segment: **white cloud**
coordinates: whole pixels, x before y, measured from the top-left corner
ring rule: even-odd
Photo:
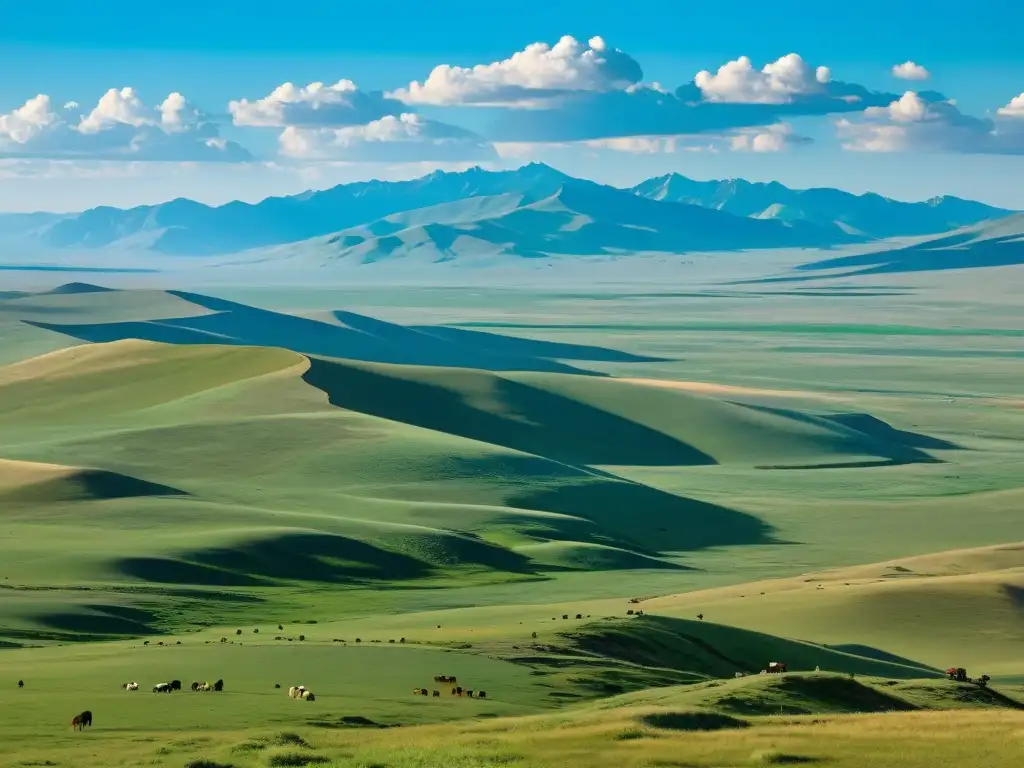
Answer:
[[[923,66],[919,65],[909,60],[901,64],[893,66],[891,70],[892,75],[899,79],[913,81],[922,81],[927,80],[930,76],[930,72]]]
[[[909,91],[886,107],[877,107],[864,110],[859,120],[841,119],[836,123],[838,134],[845,149],[853,151],[874,152],[894,152],[913,151],[988,154],[1024,154],[1024,122],[1002,113],[1007,118],[994,121],[977,118],[961,113],[952,101],[932,101],[916,92]]]
[[[605,149],[632,154],[655,154],[664,153],[671,154],[676,152],[678,137],[648,136],[634,136],[594,140],[583,142],[586,147]]]
[[[453,162],[496,159],[497,154],[492,146],[471,132],[410,113],[404,113],[399,116],[390,115],[363,125],[334,128],[302,128],[288,125],[279,137],[281,153],[294,159],[313,160],[345,160],[353,162],[383,162],[396,163],[419,162]]]
[[[8,114],[0,115],[0,142],[9,141],[18,144],[26,144],[42,134],[59,122],[60,118],[53,110],[49,96],[41,94],[29,100],[21,107],[14,110]]]
[[[743,129],[731,138],[730,147],[731,151],[762,153],[769,153],[780,152],[796,145],[810,143],[808,138],[796,135],[788,124],[781,123],[773,125],[751,129]]]
[[[568,35],[563,37],[553,46],[539,42],[530,45],[505,60],[468,67],[441,65],[434,68],[424,82],[415,81],[387,95],[409,104],[499,106],[537,106],[561,94],[580,91],[599,92],[625,89],[641,81],[642,70],[636,61],[620,50],[609,48],[602,37],[593,37],[586,44]]]
[[[50,97],[42,93],[28,100],[22,107],[0,116],[0,157],[132,161],[246,161],[252,158],[242,147],[219,137],[216,125],[206,119],[178,93],[172,93],[156,110],[146,107],[132,88],[108,90],[87,115],[75,117],[70,113],[79,105],[69,101],[60,113],[53,109]]]
[[[101,98],[90,114],[82,118],[76,129],[81,133],[86,134],[99,132],[116,125],[128,125],[136,127],[153,124],[153,119],[146,114],[148,111],[132,88],[126,87],[119,90],[111,88]]]
[[[998,109],[997,114],[1001,116],[1012,118],[1024,118],[1024,91],[1021,94],[1014,98],[1005,106]]]
[[[693,82],[707,101],[750,104],[786,104],[798,97],[824,93],[832,78],[830,70],[822,65],[813,70],[797,53],[791,53],[765,66],[760,70],[754,69],[751,61],[746,55],[722,65],[714,74],[706,70],[699,72]]]
[[[287,81],[264,98],[253,101],[242,99],[229,102],[229,110],[236,126],[272,127],[299,126],[304,127],[332,127],[364,124],[401,110],[401,103],[385,98],[382,94],[366,92],[359,89],[353,81],[342,79],[330,86],[317,81],[300,88]]]

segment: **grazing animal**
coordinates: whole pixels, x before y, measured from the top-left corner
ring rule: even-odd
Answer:
[[[425,695],[426,691],[426,689],[420,688],[416,688],[412,691],[414,695]]]
[[[440,697],[440,691],[435,689],[434,691],[433,689],[432,696],[435,697]]]
[[[153,687],[153,693],[169,693],[173,690],[170,683],[159,683]]]
[[[191,690],[194,692],[198,691],[201,685],[201,683],[194,681],[191,684]]]
[[[698,620],[703,620],[704,616],[703,613],[701,613],[697,615]]]
[[[93,718],[91,711],[86,710],[72,719],[72,727],[76,730],[81,730],[87,726],[91,727]]]
[[[301,698],[305,700],[310,702],[315,701],[315,696],[312,691],[304,690],[302,693]]]
[[[173,680],[170,684],[171,690],[175,690],[180,691],[181,689],[181,680]]]
[[[18,685],[19,688],[23,688],[24,687],[24,683],[23,680],[19,680],[17,685]]]
[[[275,683],[275,689],[280,689],[281,687],[282,686],[278,683]]]
[[[453,696],[457,695],[457,688],[454,688],[454,686],[451,690],[451,695],[453,695]]]
[[[462,696],[464,691],[462,687],[458,686],[456,689],[456,695],[460,696],[461,697]]]
[[[456,676],[452,675],[439,675],[434,677],[434,682],[445,683],[453,683],[457,682]]]
[[[224,682],[222,679],[218,679],[213,685],[212,687],[214,691],[219,692],[223,691],[224,686]]]
[[[767,673],[783,673],[787,672],[787,664],[780,662],[770,662],[768,666]]]
[[[474,692],[472,689],[468,689],[467,691],[466,689],[466,694],[469,698],[473,698]]]
[[[477,697],[482,699],[487,697],[486,696],[486,691],[477,691]]]
[[[293,686],[289,688],[289,696],[293,698],[301,698],[306,689],[304,686]]]
[[[131,681],[133,682],[128,682],[123,684],[124,690],[129,691],[138,691],[139,687],[137,682]]]

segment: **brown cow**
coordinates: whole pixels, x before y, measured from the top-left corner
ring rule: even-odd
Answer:
[[[93,718],[91,711],[86,710],[72,719],[72,726],[74,730],[81,730],[87,726],[91,727]]]

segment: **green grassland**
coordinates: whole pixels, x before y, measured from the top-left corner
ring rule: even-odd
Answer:
[[[933,765],[942,756],[1007,766],[1003,751],[940,738],[949,721],[931,710],[968,707],[1004,712],[976,722],[979,733],[1020,738],[1019,683],[1024,682],[1024,549],[1020,542],[1024,411],[1016,379],[1024,314],[1008,292],[953,294],[947,286],[892,286],[867,283],[861,292],[580,290],[559,292],[406,290],[189,292],[64,290],[0,296],[0,644],[0,705],[0,759],[16,764],[101,765],[113,748],[125,750],[118,764],[179,766],[203,756],[227,766],[271,765],[275,755],[296,752],[338,765],[737,765],[816,761],[824,765],[870,765],[908,717],[921,719],[916,748],[893,758],[892,766]],[[415,698],[411,690],[449,671],[488,691],[488,700]],[[203,680],[223,677],[226,693],[155,696],[148,689],[162,679]],[[949,664],[994,676],[998,696],[940,679]],[[690,725],[693,712],[743,720],[723,738]],[[72,736],[65,721],[85,707],[96,711],[97,729]],[[780,658],[802,674],[733,679]],[[318,702],[294,702],[273,684],[313,687]],[[315,749],[292,745],[282,733],[296,732]],[[828,713],[813,729],[798,717]],[[138,679],[137,695],[117,687]]]

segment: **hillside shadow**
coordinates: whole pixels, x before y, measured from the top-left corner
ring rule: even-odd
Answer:
[[[878,418],[865,413],[826,414],[827,419],[888,443],[892,443],[912,448],[924,450],[965,450],[959,444],[939,438],[906,430],[898,429]]]
[[[748,728],[750,724],[746,721],[723,714],[711,712],[698,712],[658,712],[641,715],[638,719],[644,724],[657,729],[679,731],[711,731]]]
[[[961,447],[945,440],[918,433],[898,429],[872,415],[863,413],[823,414],[811,414],[789,409],[749,403],[734,402],[734,404],[755,411],[772,414],[807,423],[819,425],[830,422],[853,431],[853,437],[858,437],[862,443],[862,450],[878,457],[884,457],[885,461],[865,463],[864,466],[916,463],[941,463],[941,461],[927,453],[925,449],[936,450],[955,450]]]
[[[27,324],[89,342],[98,343],[135,339],[171,344],[218,344],[285,348],[303,354],[381,363],[464,368],[498,371],[556,372],[598,376],[606,375],[566,365],[558,359],[628,362],[641,362],[652,360],[598,347],[507,339],[496,334],[481,333],[453,334],[443,330],[437,333],[418,327],[406,327],[347,312],[335,312],[342,325],[261,309],[218,298],[178,291],[168,292],[207,310],[209,314],[186,317],[94,324],[63,324],[23,320]]]
[[[841,652],[862,657],[910,667],[917,667],[929,674],[933,674],[939,670],[923,664],[917,661],[870,646],[859,644],[830,644],[828,648]]]
[[[797,266],[797,270],[808,272],[835,269],[864,267],[848,274],[855,275],[884,274],[1007,266],[1024,264],[1024,241],[1019,233],[980,240],[970,241],[976,234],[967,232],[897,249],[817,261]]]
[[[548,359],[627,363],[662,362],[665,358],[635,355],[616,350],[594,346],[548,341],[517,337],[447,326],[416,326],[406,326],[405,329],[454,344],[476,349],[486,354],[515,357],[539,357]],[[347,312],[335,311],[335,316],[341,321],[353,328],[370,332],[377,328],[381,321]],[[401,326],[383,323],[394,328],[403,328]]]
[[[567,482],[561,485],[527,489],[505,500],[506,505],[516,508],[554,512],[588,520],[610,535],[614,543],[652,555],[699,550],[719,546],[753,545],[775,543],[772,527],[753,515],[711,503],[679,496],[626,480],[595,479],[584,482]]]
[[[696,448],[660,432],[580,402],[520,383],[479,373],[481,382],[490,389],[484,407],[469,403],[461,392],[427,382],[404,379],[313,357],[303,380],[326,393],[334,406],[542,456],[570,464],[594,464],[652,466],[687,466],[716,464],[714,459]]]
[[[83,470],[71,474],[17,487],[6,492],[0,491],[0,498],[6,501],[39,503],[78,500],[98,500],[166,496],[185,496],[190,495],[183,490],[118,473],[104,470]]]
[[[413,580],[429,576],[433,569],[427,564],[413,557],[390,551],[362,541],[338,535],[313,533],[294,533],[267,538],[239,542],[231,546],[212,547],[183,552],[176,559],[136,558],[119,561],[119,568],[127,574],[128,567],[135,571],[131,575],[159,583],[188,583],[207,586],[256,586],[271,581],[292,581],[334,584]]]
[[[134,557],[117,560],[118,572],[130,577],[160,584],[188,584],[207,587],[246,587],[267,586],[277,582],[290,582],[385,586],[389,582],[415,581],[437,575],[438,569],[475,566],[506,573],[534,573],[526,556],[481,540],[439,533],[429,542],[411,543],[399,534],[389,539],[399,548],[411,551],[416,555],[383,548],[368,542],[335,534],[321,533],[289,533],[283,535],[240,542],[230,546],[209,547],[183,552],[174,557]]]
[[[44,614],[37,619],[42,627],[72,636],[67,639],[78,639],[74,636],[93,636],[88,639],[94,639],[98,635],[110,637],[152,635],[157,631],[152,627],[156,617],[154,613],[142,608],[122,605],[93,605],[80,612],[54,612]]]

